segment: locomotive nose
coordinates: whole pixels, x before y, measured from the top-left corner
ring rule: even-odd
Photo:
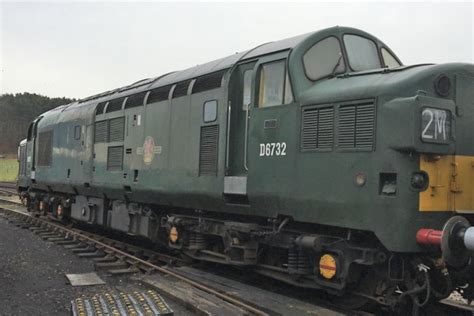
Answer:
[[[426,229],[424,228],[417,231],[416,238],[418,244],[425,246],[433,245],[442,247],[441,248],[443,259],[450,265],[454,267],[464,267],[469,261],[469,259],[474,252],[474,226],[471,226],[468,220],[461,216],[454,216],[445,223],[443,230]]]

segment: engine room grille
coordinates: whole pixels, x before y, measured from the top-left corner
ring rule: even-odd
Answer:
[[[108,141],[111,142],[123,141],[124,139],[124,132],[125,118],[123,117],[117,117],[119,118],[110,119],[109,122],[109,134]]]
[[[219,132],[218,125],[202,126],[201,128],[200,139],[199,168],[199,175],[217,175],[218,151],[218,142]]]
[[[334,107],[325,107],[323,108],[317,108],[303,109],[302,114],[302,137],[301,146],[302,150],[332,149],[333,145],[334,115]]]
[[[125,98],[122,97],[122,98],[115,99],[110,101],[109,102],[105,111],[107,113],[108,113],[120,110],[122,109],[123,101],[124,103]]]
[[[192,91],[193,94],[221,87],[222,78],[224,73],[224,71],[218,71],[220,72],[213,73],[197,78],[193,86]]]
[[[26,175],[27,165],[27,148],[25,144],[24,146],[20,146],[19,155],[19,173],[21,176],[25,176]]]
[[[52,161],[52,154],[53,146],[52,148],[53,131],[51,130],[52,131],[43,132],[39,133],[38,138],[38,166],[50,166]]]
[[[96,108],[96,115],[104,114],[103,113],[104,109],[106,104],[106,102],[102,102],[98,104]]]
[[[373,150],[374,145],[375,119],[375,107],[373,102],[341,106],[339,109],[338,132],[338,141],[337,141],[339,149],[350,149]]]
[[[122,170],[123,164],[123,146],[115,146],[113,147],[108,147],[107,162],[107,170],[112,171],[118,170]]]
[[[145,97],[147,92],[141,92],[139,93],[138,93],[128,96],[124,107],[126,109],[141,106],[143,106]]]
[[[95,123],[95,127],[94,140],[95,143],[103,143],[107,142],[108,126],[108,121],[106,120],[102,121],[99,121]]]
[[[151,90],[146,102],[147,102],[147,104],[168,100],[170,90],[172,86],[170,85],[168,86],[161,87]]]
[[[191,81],[192,80],[187,80],[176,84],[175,88],[173,92],[173,97],[171,98],[175,98],[187,95],[188,88]]]

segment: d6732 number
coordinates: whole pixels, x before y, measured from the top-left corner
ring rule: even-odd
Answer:
[[[286,156],[286,148],[287,146],[285,142],[278,142],[274,143],[261,143],[260,146],[260,157],[263,157],[268,156],[266,157],[275,156]]]

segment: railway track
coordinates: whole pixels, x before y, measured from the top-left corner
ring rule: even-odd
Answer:
[[[252,315],[271,315],[272,313],[253,304],[240,300],[235,294],[222,291],[200,283],[193,278],[189,278],[178,271],[174,271],[175,266],[185,265],[185,261],[179,257],[154,251],[93,233],[59,223],[49,218],[31,216],[27,211],[4,206],[0,206],[0,213],[15,225],[29,230],[38,235],[45,240],[66,247],[80,257],[88,258],[94,261],[97,270],[105,270],[112,275],[136,273],[140,272],[149,274],[157,272],[174,278],[200,290],[215,296],[243,310]],[[444,311],[439,315],[474,315],[474,307],[458,300],[452,299],[446,299],[429,309],[431,311]],[[23,207],[21,203],[12,199],[0,198],[0,200],[19,208]],[[372,315],[364,312],[350,312],[351,315]],[[0,195],[4,188],[0,189]]]
[[[17,195],[16,186],[16,184],[11,182],[0,182],[0,195],[4,195],[11,196]]]
[[[230,304],[235,306],[249,315],[271,315],[268,311],[241,300],[232,293],[226,293],[197,281],[173,270],[173,267],[164,265],[171,263],[179,263],[181,259],[176,257],[151,251],[88,232],[83,231],[53,222],[47,219],[33,216],[19,209],[22,203],[2,199],[15,207],[8,207],[4,205],[0,207],[0,215],[4,216],[8,221],[22,228],[28,229],[45,240],[68,248],[78,256],[88,258],[94,261],[97,269],[106,270],[112,274],[124,274],[140,272],[147,273],[159,273],[168,276],[218,298]]]
[[[16,187],[16,183],[14,182],[6,182],[0,181],[0,188],[6,188],[15,189]]]

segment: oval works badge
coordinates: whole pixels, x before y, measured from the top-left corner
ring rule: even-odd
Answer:
[[[143,152],[144,156],[143,160],[146,165],[150,165],[154,158],[154,153],[155,143],[153,137],[149,136],[148,135],[145,139],[143,146]]]

